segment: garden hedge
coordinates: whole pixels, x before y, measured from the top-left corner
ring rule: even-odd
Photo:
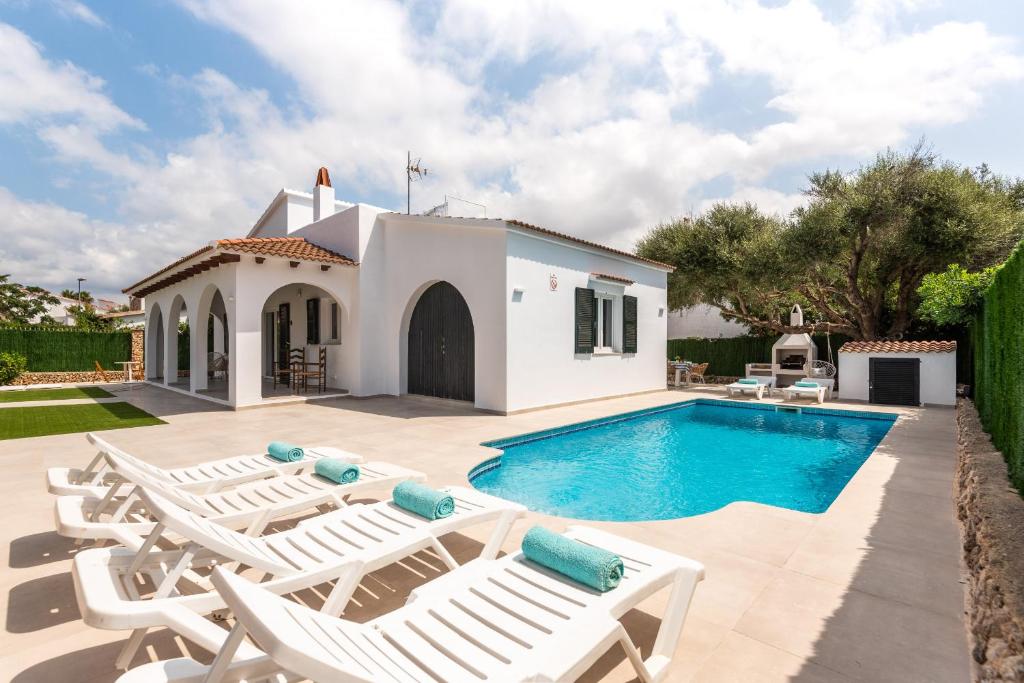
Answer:
[[[115,362],[131,360],[131,331],[105,332],[93,332],[69,328],[8,327],[0,329],[0,352],[12,352],[26,356],[28,372],[63,372],[92,371],[97,360],[104,368],[112,370],[118,369]]]
[[[685,360],[710,363],[706,374],[721,376],[743,376],[745,372],[745,364],[753,362],[770,362],[772,345],[780,338],[776,335],[767,337],[753,336],[744,336],[729,338],[698,338],[672,339],[668,341],[667,356],[669,360],[679,357]],[[815,335],[811,337],[818,347],[818,360],[828,360],[828,338],[824,335]],[[834,364],[838,365],[838,348],[850,338],[843,335],[833,334],[831,340]]]
[[[974,371],[973,396],[984,427],[1006,459],[1011,480],[1020,492],[1024,493],[1024,248],[1024,247],[1020,246],[1000,269],[985,293],[981,309],[975,318],[973,327]]]

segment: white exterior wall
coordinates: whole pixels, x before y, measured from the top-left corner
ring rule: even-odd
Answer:
[[[705,304],[671,311],[668,316],[668,339],[699,338],[728,338],[746,335],[750,332],[746,326],[735,321],[722,318],[718,308]]]
[[[920,377],[920,397],[923,404],[956,405],[956,352],[940,353],[862,353],[840,352],[838,369],[839,389],[839,398],[845,400],[869,401],[869,359],[873,357],[886,358],[921,358]]]
[[[419,296],[431,285],[439,281],[447,281],[459,291],[469,307],[474,330],[475,407],[497,411],[508,411],[505,375],[505,231],[492,225],[469,227],[382,213],[375,221],[371,231],[361,233],[364,244],[361,265],[360,327],[363,375],[362,390],[364,394],[405,394],[407,390],[407,343],[409,322]]]
[[[666,319],[666,273],[627,259],[602,254],[527,234],[510,231],[508,235],[508,272],[503,298],[508,308],[508,394],[507,411],[513,411],[624,394],[665,389]],[[575,287],[600,288],[619,296],[626,294],[637,298],[638,320],[637,354],[575,355]],[[626,286],[592,280],[591,272],[622,276],[636,283]],[[613,331],[621,335],[621,311],[619,307],[613,322]],[[552,291],[549,284],[552,274],[557,278],[557,289]],[[517,288],[523,289],[520,300],[513,300],[513,291]]]

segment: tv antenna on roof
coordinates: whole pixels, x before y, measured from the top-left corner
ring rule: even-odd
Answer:
[[[421,167],[419,157],[414,163],[411,157],[411,150],[407,154],[407,165],[406,169],[407,173],[407,215],[411,214],[411,183],[421,179],[428,174],[428,169]]]

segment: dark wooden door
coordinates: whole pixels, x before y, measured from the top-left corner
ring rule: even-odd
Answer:
[[[869,402],[875,404],[914,406],[920,406],[920,358],[869,358]]]
[[[291,324],[290,315],[290,304],[286,303],[279,304],[278,315],[278,346],[277,351],[278,369],[285,369],[289,367],[290,337],[290,328]],[[289,375],[280,376],[282,383],[288,384]]]
[[[408,393],[467,401],[474,401],[474,330],[468,305],[455,287],[446,282],[439,282],[428,288],[419,299],[411,317],[408,339]]]

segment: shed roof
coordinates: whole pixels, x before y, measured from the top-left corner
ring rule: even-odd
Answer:
[[[881,340],[877,341],[848,341],[840,347],[839,352],[844,353],[947,353],[956,351],[957,345],[955,341],[892,341]]]

